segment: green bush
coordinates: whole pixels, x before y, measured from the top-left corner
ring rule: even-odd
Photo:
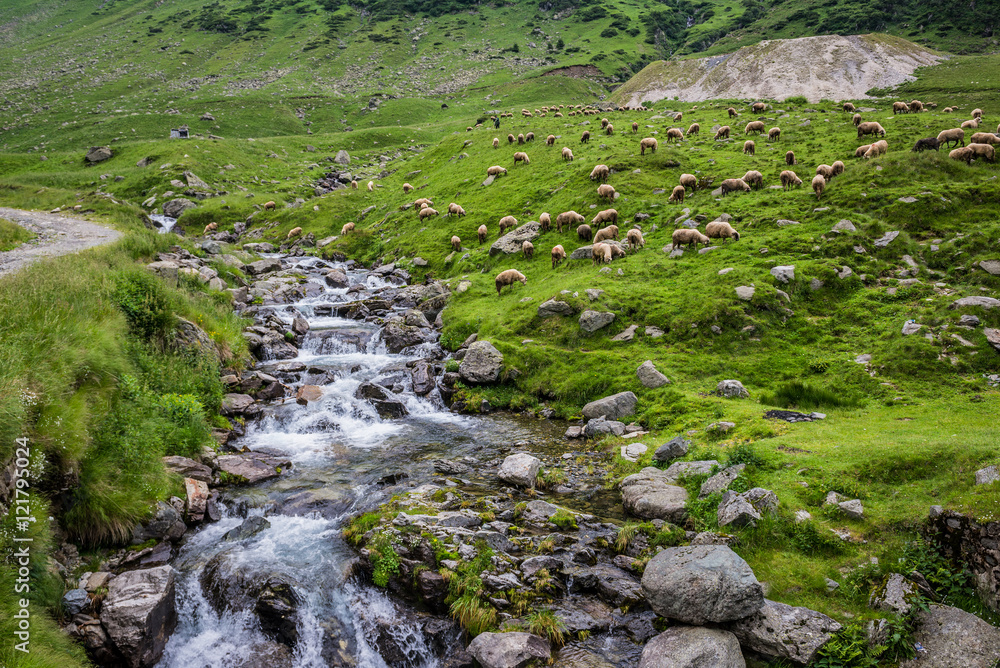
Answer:
[[[780,386],[772,392],[761,392],[760,397],[761,404],[790,408],[804,409],[830,407],[854,407],[860,403],[860,399],[852,392],[808,385],[800,381],[791,381]]]
[[[172,313],[170,300],[164,284],[152,274],[144,269],[130,267],[119,270],[112,275],[111,299],[125,316],[133,333],[145,339],[149,339],[164,335],[172,325],[174,318]]]

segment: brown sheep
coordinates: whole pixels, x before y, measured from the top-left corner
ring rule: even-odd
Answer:
[[[573,161],[574,157],[571,149],[567,147],[562,147],[562,158],[566,161]]]
[[[542,230],[547,231],[551,228],[551,218],[549,213],[544,212],[540,214],[539,219],[540,226]]]
[[[466,215],[464,208],[457,204],[453,202],[448,205],[448,213],[454,215],[461,217]]]
[[[291,239],[294,237],[301,235],[303,231],[301,227],[296,227],[291,230],[287,233],[286,239]]]
[[[509,144],[513,144],[514,143],[516,139],[514,135],[509,133],[507,139]]]
[[[738,114],[734,107],[729,107],[727,110],[729,119],[730,118],[734,118],[738,116]]]
[[[781,131],[779,127],[774,127],[769,130],[768,135],[768,141],[776,141],[780,139]]]
[[[838,160],[831,165],[832,169],[832,175],[837,176],[841,174],[845,171],[845,166],[842,161]]]
[[[1000,145],[1000,138],[996,134],[983,132],[979,132],[972,135],[969,144],[987,144]]]
[[[746,135],[752,132],[758,134],[762,134],[765,130],[765,124],[761,121],[752,121],[745,126],[744,133]]]
[[[610,202],[613,201],[616,193],[615,189],[612,185],[608,184],[601,184],[597,189],[598,197],[602,199],[606,199]]]
[[[511,286],[516,282],[520,282],[526,286],[527,282],[526,277],[518,271],[513,269],[509,269],[499,273],[496,277],[495,283],[498,294],[498,298],[501,294],[501,289],[505,286]]]
[[[477,233],[480,245],[482,245],[486,240],[488,236],[488,227],[484,224],[478,228]]]
[[[582,241],[590,241],[593,234],[592,229],[589,225],[583,224],[578,227],[577,230],[578,238]]]
[[[763,177],[762,173],[756,170],[748,170],[741,179],[754,189],[758,189],[763,188]]]
[[[858,147],[855,152],[854,157],[859,158],[864,157],[865,153],[871,148],[871,143],[867,145],[863,145]]]
[[[500,143],[499,138],[494,138],[492,143],[494,148],[496,149],[499,148]]]
[[[825,179],[829,179],[833,177],[833,169],[831,165],[822,164],[816,167],[816,175],[822,175]]]
[[[821,174],[817,174],[817,175],[813,177],[811,184],[814,191],[817,197],[817,200],[819,200],[825,188],[826,184],[826,180]]]
[[[573,225],[579,225],[585,221],[585,217],[577,212],[571,210],[559,214],[556,219],[557,230],[561,233],[563,226],[570,227]]]
[[[792,166],[796,164],[796,160],[795,155],[793,151],[788,151],[785,155],[785,165]]]
[[[581,136],[581,143],[589,143],[590,137],[590,132],[588,131],[584,131]]]
[[[551,253],[552,268],[555,269],[567,256],[567,255],[562,245],[557,245],[552,248]]]
[[[517,137],[517,141],[518,145],[522,145],[525,143],[525,139],[524,134],[519,133]]]
[[[736,241],[740,240],[740,235],[728,222],[718,221],[707,223],[705,230],[705,235],[710,238],[715,238],[727,240],[731,238]]]
[[[726,125],[719,128],[715,135],[714,140],[724,139],[728,139],[730,135],[730,126]]]
[[[595,266],[601,263],[609,263],[612,261],[611,248],[608,244],[600,243],[594,243],[592,250],[592,262]]]
[[[498,235],[503,236],[507,228],[513,228],[517,226],[517,220],[512,216],[503,216],[499,221],[499,227],[500,231]]]
[[[672,235],[672,243],[674,248],[677,249],[686,244],[690,247],[692,244],[695,246],[700,243],[706,246],[710,243],[710,239],[695,229],[685,228],[681,228],[674,231]]]
[[[526,143],[534,141],[535,137],[534,133],[533,132],[530,132],[526,133],[525,138]]]
[[[513,160],[515,167],[519,162],[523,162],[526,165],[530,164],[530,160],[528,156],[525,152],[516,152],[513,156]]]
[[[750,107],[754,113],[759,113],[764,111],[767,107],[766,103],[760,102],[756,102]]]
[[[855,114],[852,118],[852,122],[855,127],[857,127],[862,122],[862,118],[861,114]]]
[[[507,175],[507,169],[499,165],[495,165],[488,168],[487,172],[488,176],[492,176]]]
[[[866,159],[880,156],[886,154],[888,149],[888,143],[884,140],[879,140],[871,145],[871,146],[865,154]]]
[[[529,260],[532,259],[534,251],[534,245],[529,241],[525,240],[522,244],[522,252],[525,258]]]
[[[594,243],[596,244],[605,240],[615,239],[617,236],[617,226],[610,226],[599,229],[594,236]]]
[[[404,193],[408,193],[414,189],[412,185],[408,183],[404,183],[402,187]]]
[[[428,206],[421,209],[418,214],[418,218],[422,221],[427,218],[439,215],[438,211]]]
[[[961,160],[971,165],[971,161],[975,157],[971,147],[961,147],[950,151],[949,156],[950,159]]]
[[[630,249],[634,250],[635,249],[644,247],[645,243],[643,236],[640,230],[632,228],[628,230],[626,237]]]
[[[980,108],[976,108],[971,112],[971,116],[974,118],[980,118],[983,114],[982,110]]]
[[[610,136],[614,134],[614,127],[613,125],[609,123],[606,128],[606,135]]]
[[[601,125],[602,129],[606,128],[609,124],[609,119],[605,118],[601,118]]]
[[[263,206],[263,207],[265,211],[269,210],[273,210],[277,207],[274,201],[267,201]]]
[[[685,195],[685,188],[682,184],[674,187],[667,201],[683,203]]]
[[[683,140],[684,136],[682,131],[678,128],[668,128],[666,135],[668,140]]]
[[[785,170],[780,173],[780,182],[784,190],[790,189],[789,188],[802,185],[802,181],[792,170]]]
[[[962,122],[960,127],[963,129],[977,129],[979,126],[979,120],[977,119],[965,120],[967,121]]]
[[[590,222],[591,225],[598,225],[608,223],[616,223],[618,219],[618,213],[616,209],[610,208],[597,212]],[[614,225],[610,226],[614,228],[614,238],[617,239],[618,228]]]
[[[883,127],[877,122],[861,122],[857,128],[857,137],[860,138],[866,135],[885,136],[886,133]]]
[[[341,235],[345,235],[349,233],[354,231],[355,227],[355,222],[349,222],[342,226]]]
[[[698,135],[700,132],[700,124],[696,123],[692,123],[689,127],[686,133],[689,136],[694,135]]]
[[[457,236],[451,236],[451,246],[455,252],[461,251],[461,239]]]
[[[730,192],[739,191],[749,192],[751,190],[749,185],[741,179],[726,179],[721,184],[722,195],[725,196]]]
[[[939,133],[937,139],[940,144],[948,145],[954,143],[963,147],[965,146],[965,133],[963,129],[959,128],[946,130]]]
[[[755,142],[752,140],[748,140],[744,143],[743,152],[745,154],[747,154],[752,156],[755,155]]]
[[[675,122],[679,122],[682,121],[683,117],[683,112],[679,112],[675,114],[674,118]]]
[[[845,102],[842,107],[844,112],[849,112],[853,113],[856,109],[854,105],[852,104],[853,103]]]
[[[358,184],[356,180],[352,180],[351,183],[351,187],[353,190],[357,190],[358,188]]]
[[[632,130],[633,134],[637,133],[639,128],[639,124],[637,122],[633,122],[632,125]]]
[[[374,183],[373,181],[369,181],[367,185],[367,188],[368,192],[372,192],[374,188]]]
[[[212,222],[205,226],[203,231],[203,235],[218,229],[218,225],[216,222]]]
[[[606,165],[598,164],[593,169],[590,175],[590,180],[597,180],[602,182],[606,182],[610,171]]]
[[[689,174],[685,173],[680,176],[679,181],[680,185],[685,188],[689,188],[693,191],[697,190],[697,178],[693,174]]]
[[[898,113],[909,113],[909,105],[904,102],[897,101],[893,103],[893,114],[895,115]]]
[[[556,137],[555,136],[550,134],[546,138],[546,145],[551,146],[553,146],[555,142]]]
[[[995,155],[995,150],[992,145],[988,144],[973,143],[967,147],[973,154],[977,158],[983,158],[993,163]]]
[[[640,155],[644,155],[647,148],[649,149],[651,153],[655,153],[658,147],[658,142],[656,138],[647,137],[641,140],[640,143]]]
[[[433,204],[432,200],[428,198],[421,198],[414,201],[414,205],[418,211],[425,206],[429,206]]]
[[[914,100],[909,103],[908,107],[910,112],[917,113],[923,111],[924,107],[923,103],[918,100]]]

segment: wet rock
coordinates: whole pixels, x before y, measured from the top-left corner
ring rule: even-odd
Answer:
[[[548,641],[536,635],[520,632],[510,632],[506,633],[482,633],[471,642],[467,650],[479,663],[482,668],[526,668],[534,662],[547,663],[551,657],[551,649]]]
[[[426,363],[419,363],[414,365],[411,371],[411,382],[414,393],[420,396],[426,395],[434,389],[435,383],[431,366]]]
[[[540,223],[533,221],[520,226],[501,237],[491,245],[489,252],[490,258],[502,254],[510,255],[521,252],[524,241],[534,242],[539,236]]]
[[[665,617],[689,624],[719,623],[741,619],[759,611],[764,605],[763,589],[747,563],[728,547],[717,544],[668,548],[658,553],[648,563],[641,580],[642,590],[652,610]]]
[[[300,601],[292,580],[283,574],[257,568],[242,562],[233,552],[225,551],[220,553],[208,561],[199,579],[202,590],[212,607],[219,612],[252,610],[259,623],[261,630],[275,641],[291,646],[297,641],[296,623],[298,619],[297,611]]]
[[[741,652],[740,645],[735,635],[723,630],[696,627],[676,626],[658,635],[646,644],[637,668],[745,668],[746,664]]]
[[[253,276],[257,276],[276,271],[280,271],[281,267],[281,262],[275,258],[266,258],[245,265],[247,273]]]
[[[616,316],[614,312],[601,312],[590,310],[585,310],[581,315],[579,319],[579,323],[582,330],[589,333],[592,333],[605,327],[613,322]]]
[[[675,480],[659,469],[652,467],[647,467],[638,473],[626,477],[620,484],[624,508],[635,516],[647,519],[659,519],[681,524],[686,517],[687,490],[674,484]]]
[[[209,467],[188,458],[180,456],[167,456],[162,458],[167,470],[180,476],[202,481],[208,483],[212,481],[212,472]]]
[[[577,634],[581,632],[595,633],[609,630],[614,622],[613,615],[613,609],[602,601],[583,598],[566,598],[553,608],[554,613],[563,623],[570,634]]]
[[[544,318],[556,316],[569,316],[573,314],[574,310],[572,306],[566,302],[551,299],[539,305],[537,312],[539,317]]]
[[[917,628],[913,638],[914,643],[919,643],[926,651],[918,653],[916,658],[901,663],[899,668],[939,668],[983,666],[993,666],[1000,658],[1000,630],[972,614],[949,606],[931,605],[929,610],[916,613]]]
[[[222,541],[238,541],[250,538],[271,527],[271,523],[262,516],[257,515],[253,515],[244,520],[239,526],[226,532],[222,537]]]
[[[493,383],[498,380],[503,363],[503,356],[489,341],[477,340],[470,345],[464,359],[462,361],[458,372],[464,382],[477,384]]]
[[[589,566],[568,568],[565,574],[572,579],[573,583],[572,591],[596,591],[600,599],[614,607],[635,606],[643,597],[639,582],[633,575],[611,564],[602,563]]]
[[[585,405],[582,411],[584,417],[588,419],[603,417],[609,420],[616,420],[634,414],[637,403],[637,396],[630,391],[626,391],[605,397],[591,402]]]
[[[349,278],[343,270],[334,268],[325,274],[324,279],[327,285],[334,288],[347,288],[349,285]]]
[[[321,387],[314,385],[303,385],[296,391],[296,402],[302,405],[305,405],[311,402],[315,402],[322,398],[323,394],[323,391]]]
[[[686,455],[691,444],[691,441],[684,439],[682,435],[677,437],[658,447],[654,453],[654,459],[659,462],[664,463],[673,461]]]
[[[804,665],[811,663],[815,658],[818,651],[842,627],[839,623],[827,616],[807,608],[795,607],[782,603],[766,600],[759,611],[745,618],[728,624],[726,628],[736,636],[743,647],[768,657],[773,657]]]
[[[528,453],[518,453],[506,457],[498,472],[498,478],[508,483],[523,487],[534,488],[537,477],[542,468],[542,462]]]
[[[745,398],[750,395],[740,381],[729,379],[720,381],[716,389],[717,394],[726,398]]]
[[[177,618],[173,569],[167,565],[155,568],[125,572],[112,579],[108,587],[108,593],[103,602],[100,618],[105,629],[130,668],[150,667],[158,662],[168,639],[177,625]]]
[[[186,526],[179,511],[171,505],[161,501],[157,505],[157,510],[153,518],[147,524],[136,527],[133,531],[132,544],[140,544],[151,539],[176,541],[180,539],[186,531]]]
[[[624,434],[626,429],[626,425],[620,421],[608,420],[603,416],[589,420],[583,429],[583,435],[587,438],[597,438],[609,434],[620,436]]]
[[[89,608],[91,602],[86,589],[79,588],[70,590],[63,595],[63,607],[69,616],[73,616],[78,614]]]
[[[191,478],[185,478],[186,504],[186,519],[188,523],[197,524],[204,520],[209,494],[209,490],[208,485],[204,481]]]
[[[289,459],[256,452],[247,452],[239,454],[223,455],[218,457],[217,464],[220,471],[227,474],[231,479],[242,483],[253,484],[271,478],[279,476],[281,472],[291,467],[291,463]]]
[[[407,325],[399,321],[394,321],[387,324],[383,329],[381,335],[388,351],[393,354],[398,353],[408,347],[433,340],[434,336],[431,331]]]
[[[186,211],[193,208],[197,208],[197,204],[185,198],[175,198],[164,203],[162,208],[164,215],[173,218],[178,218]]]
[[[341,490],[334,487],[324,487],[311,490],[307,490],[290,495],[281,503],[280,510],[283,515],[300,516],[315,513],[327,519],[335,519],[344,513],[350,506],[353,499]]]

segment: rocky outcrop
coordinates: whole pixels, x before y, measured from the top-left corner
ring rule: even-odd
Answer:
[[[91,147],[85,157],[88,163],[94,164],[108,160],[113,156],[112,150],[108,147]]]
[[[124,572],[110,581],[107,594],[102,606],[101,621],[110,637],[130,668],[146,668],[154,665],[159,661],[167,641],[177,624],[174,577],[173,569],[167,565],[155,568]]]
[[[638,473],[626,477],[620,484],[624,508],[635,516],[647,519],[659,519],[681,524],[687,516],[687,490],[675,484],[675,480],[659,469],[648,466]]]
[[[590,419],[604,417],[609,420],[616,420],[634,414],[638,399],[630,390],[612,395],[590,402],[584,406],[582,413],[585,418]]]
[[[488,341],[482,340],[471,343],[460,365],[458,372],[463,381],[474,384],[495,383],[499,378],[503,363],[503,355]]]
[[[164,215],[173,218],[178,218],[187,210],[198,207],[197,204],[185,198],[175,198],[164,203],[162,208]]]
[[[745,668],[746,664],[741,651],[740,644],[735,635],[723,630],[686,626],[675,626],[658,635],[646,644],[639,662],[639,668]]]
[[[915,658],[901,663],[900,668],[962,668],[975,666],[992,667],[1000,660],[1000,630],[974,615],[953,607],[941,605],[931,605],[928,610],[919,612],[916,617],[917,628],[913,638],[914,643],[918,643],[925,649]]]
[[[728,624],[726,628],[736,636],[743,647],[763,655],[786,660],[803,665],[811,663],[822,646],[841,629],[841,625],[829,617],[804,607],[795,607],[782,603],[765,600],[763,608],[749,616]]]
[[[493,243],[489,251],[490,258],[502,254],[510,255],[520,253],[522,249],[523,242],[528,241],[532,242],[539,237],[540,223],[532,221],[521,226],[506,234]]]

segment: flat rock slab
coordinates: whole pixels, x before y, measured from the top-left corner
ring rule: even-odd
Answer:
[[[467,650],[483,668],[523,668],[533,662],[539,660],[543,666],[550,658],[551,654],[550,642],[536,635],[520,632],[509,632],[507,633],[481,633],[470,643]]]
[[[1000,630],[976,616],[953,607],[932,604],[928,610],[917,614],[917,629],[912,640],[922,645],[925,651],[918,653],[916,658],[901,663],[899,668],[951,668],[992,667],[1000,658]]]
[[[970,296],[956,300],[949,308],[953,309],[965,307],[980,307],[987,310],[1000,307],[1000,299],[983,296]]]
[[[236,478],[240,482],[252,484],[281,475],[278,469],[285,470],[291,467],[291,461],[287,458],[270,455],[262,453],[249,452],[237,454],[218,456],[217,465],[220,471]]]
[[[532,242],[539,237],[540,223],[533,221],[525,224],[504,235],[492,244],[489,253],[491,257],[501,254],[505,254],[509,255],[521,252],[523,242],[528,241]]]
[[[670,477],[667,473],[654,467],[647,467],[638,473],[626,477],[620,484],[624,508],[629,512],[638,517],[646,519],[659,519],[677,523],[683,522],[687,515],[686,507],[688,494],[686,489],[675,484],[675,479]]]
[[[747,617],[728,624],[726,628],[736,636],[743,647],[763,655],[783,659],[803,665],[811,663],[815,658],[818,651],[841,627],[839,623],[827,616],[807,608],[795,607],[782,603],[766,600],[764,606],[757,612]]]

